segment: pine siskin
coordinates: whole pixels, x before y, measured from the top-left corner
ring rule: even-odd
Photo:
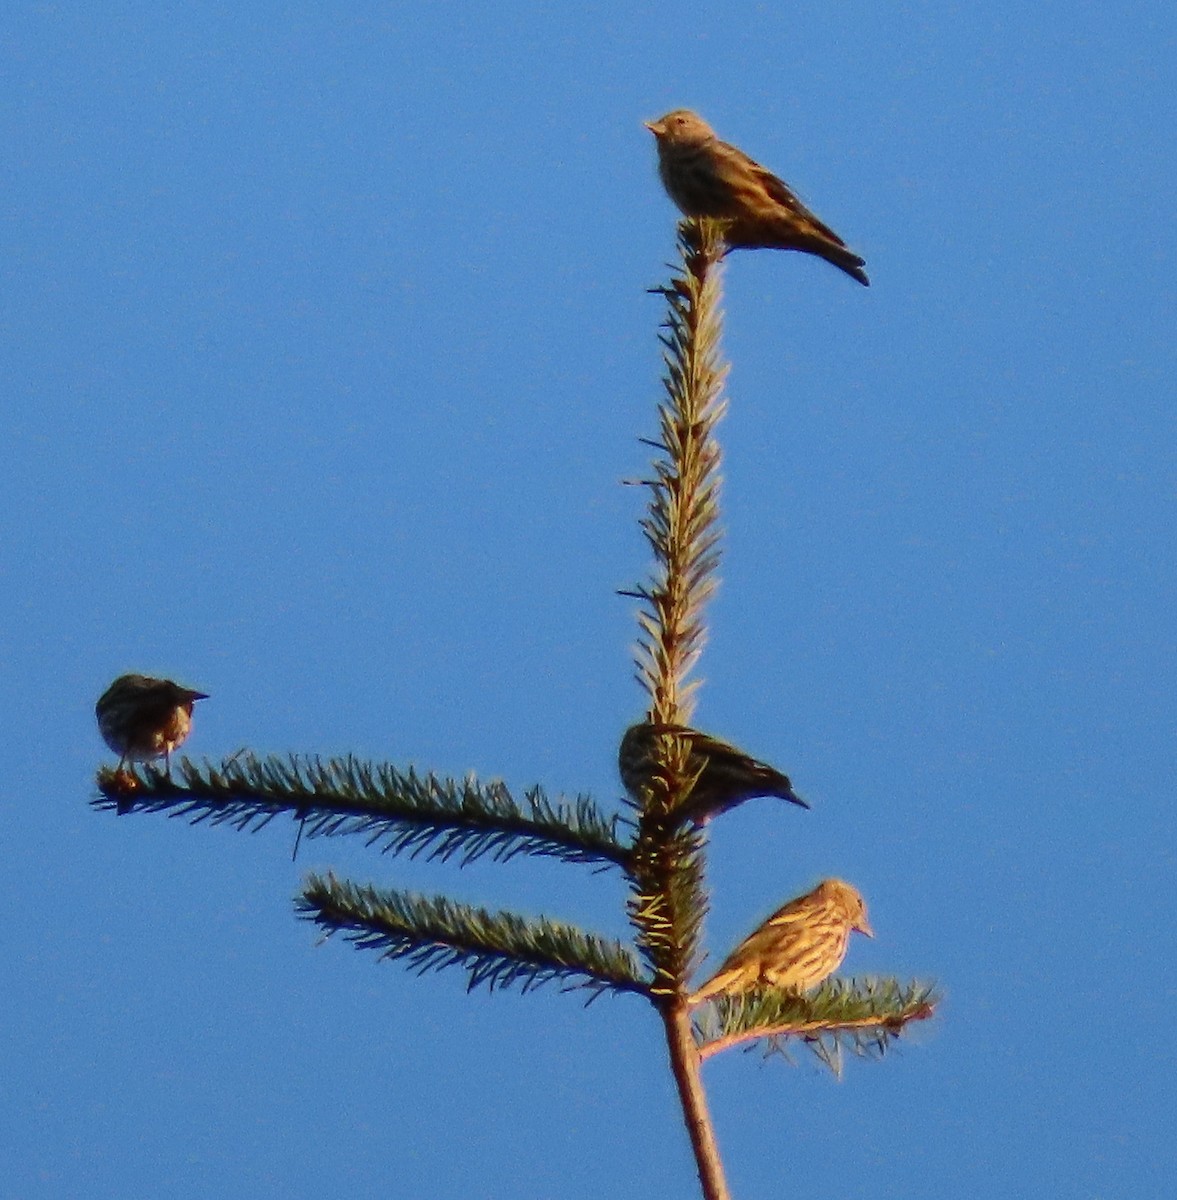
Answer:
[[[661,736],[671,736],[689,741],[690,747],[687,770],[696,776],[693,788],[676,813],[680,820],[703,826],[711,819],[754,797],[775,796],[805,808],[809,805],[795,793],[788,778],[767,764],[751,757],[729,743],[685,726],[644,722],[629,727],[622,739],[618,759],[619,772],[624,786],[635,800],[639,800],[658,767],[657,742]]]
[[[854,886],[837,879],[826,879],[808,893],[790,902],[771,916],[730,954],[716,974],[688,998],[692,1005],[722,993],[739,993],[761,985],[800,993],[816,987],[839,967],[845,956],[852,929],[873,938],[863,898]]]
[[[789,186],[736,147],[719,139],[710,126],[693,111],[678,109],[646,125],[657,139],[660,178],[671,199],[687,217],[722,219],[725,223],[725,240],[730,248],[771,248],[800,251],[822,257],[864,285],[869,286],[863,259],[849,250],[842,240],[802,204]]]
[[[126,674],[116,679],[98,700],[95,710],[100,733],[110,749],[121,756],[117,770],[121,771],[127,760],[144,761],[164,757],[167,772],[170,776],[170,755],[189,735],[194,702],[206,698],[206,694],[183,687],[171,681],[134,674]]]

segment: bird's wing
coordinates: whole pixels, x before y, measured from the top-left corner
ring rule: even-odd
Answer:
[[[783,180],[759,164],[749,159],[749,164],[758,182],[775,202],[784,207],[799,220],[811,226],[814,232],[840,246],[845,246],[844,241],[830,228],[810,211]]]
[[[682,730],[680,735],[690,741],[693,746],[709,756],[728,754],[737,752],[735,747],[723,740],[697,730]]]

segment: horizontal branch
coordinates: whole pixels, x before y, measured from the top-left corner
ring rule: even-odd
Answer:
[[[545,917],[529,918],[507,912],[492,912],[453,901],[443,896],[427,897],[406,891],[378,890],[323,876],[311,875],[297,904],[300,914],[323,929],[328,937],[339,931],[359,948],[377,951],[382,958],[403,959],[420,973],[459,966],[468,972],[468,991],[483,984],[492,990],[517,985],[525,992],[547,983],[558,982],[564,990],[587,989],[598,995],[605,991],[650,994],[634,951],[621,943]]]
[[[697,1040],[704,1059],[741,1044],[765,1039],[771,1049],[781,1050],[786,1039],[800,1039],[826,1060],[833,1045],[847,1045],[856,1053],[881,1054],[909,1023],[933,1017],[939,998],[931,984],[916,982],[903,985],[894,979],[831,979],[810,997],[774,989],[759,989],[733,996],[719,996],[702,1009],[695,1022]]]
[[[183,783],[176,783],[154,766],[142,765],[116,772],[106,767],[98,772],[96,809],[165,813],[197,823],[228,824],[242,831],[258,831],[283,812],[301,821],[306,837],[358,835],[384,852],[446,860],[456,856],[463,866],[487,854],[500,863],[521,854],[550,857],[569,862],[626,867],[631,851],[617,836],[618,817],[605,815],[589,797],[551,801],[540,787],[530,788],[518,802],[500,781],[481,783],[471,775],[460,781],[385,764],[364,763],[352,757],[325,760],[299,756],[259,758],[248,752],[217,765],[181,759],[172,767]]]

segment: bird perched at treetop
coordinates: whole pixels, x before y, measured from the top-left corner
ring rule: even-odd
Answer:
[[[821,257],[867,287],[870,282],[863,269],[864,259],[852,252],[838,235],[807,209],[786,183],[734,146],[721,140],[704,119],[688,109],[677,109],[646,125],[657,140],[660,178],[670,198],[688,218],[714,218],[724,223],[724,238],[729,248],[769,248],[800,251]]]

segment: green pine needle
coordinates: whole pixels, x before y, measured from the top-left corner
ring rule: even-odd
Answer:
[[[803,1044],[836,1073],[840,1073],[843,1049],[862,1057],[880,1057],[909,1023],[931,1017],[940,999],[933,984],[917,981],[904,984],[893,978],[848,979],[834,976],[813,992],[804,996],[771,988],[755,989],[734,995],[721,995],[699,1007],[694,1016],[696,1039],[705,1058],[738,1045],[761,1043],[768,1052],[787,1056],[789,1045]]]
[[[604,992],[648,994],[649,988],[633,950],[624,944],[545,917],[531,918],[469,906],[443,896],[427,897],[406,891],[377,889],[326,876],[311,875],[296,905],[303,917],[316,923],[328,936],[339,931],[359,948],[377,951],[382,958],[401,959],[420,973],[454,967],[467,970],[469,991],[483,985],[491,989],[518,986],[525,992],[545,984],[557,982],[563,990],[586,989],[595,997]]]
[[[627,865],[631,851],[618,835],[619,816],[604,814],[587,795],[553,801],[538,787],[530,789],[519,802],[501,781],[479,782],[472,775],[460,781],[385,764],[365,763],[353,757],[326,760],[298,756],[261,758],[244,752],[220,764],[180,759],[173,768],[182,783],[175,783],[154,766],[142,764],[118,774],[106,768],[99,772],[96,808],[166,813],[195,823],[228,824],[241,831],[257,831],[284,812],[302,823],[304,837],[354,835],[383,852],[470,863],[486,855],[501,863],[522,854],[605,867]]]

